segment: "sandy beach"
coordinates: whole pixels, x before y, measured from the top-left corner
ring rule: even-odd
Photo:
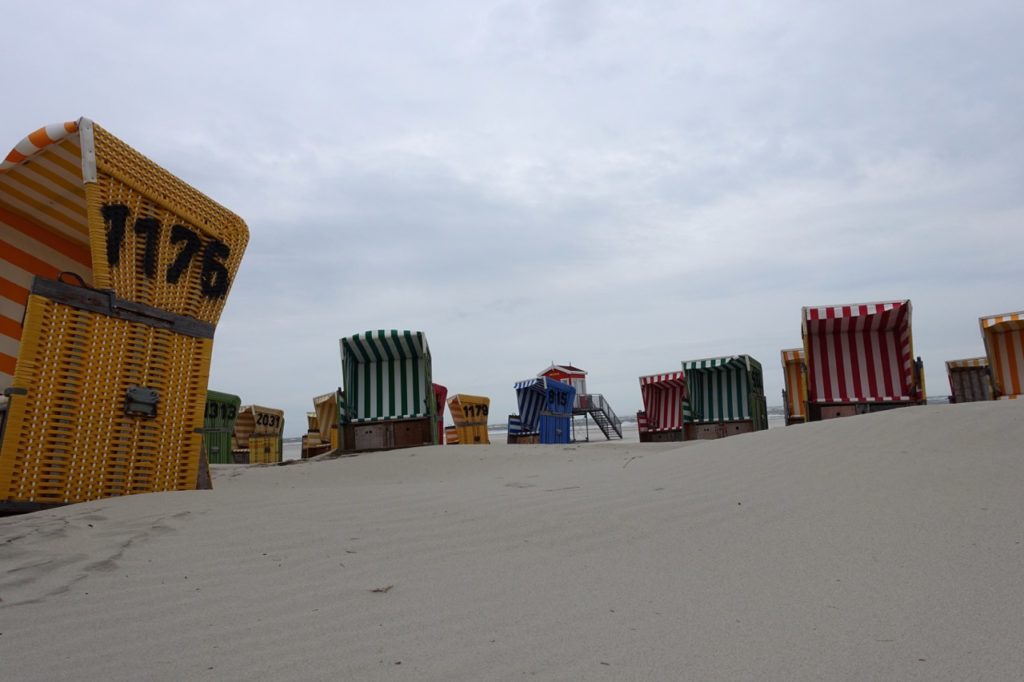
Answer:
[[[150,494],[88,503],[0,520],[0,659],[5,680],[515,680],[1010,680],[1024,675],[1024,401],[909,408],[693,444],[588,443],[564,446],[470,446],[419,448],[283,466],[215,466],[213,491]]]

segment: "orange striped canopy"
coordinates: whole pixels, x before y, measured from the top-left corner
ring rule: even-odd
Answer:
[[[43,126],[21,140],[0,164],[0,391],[11,385],[21,338],[21,324],[33,277],[38,275],[56,279],[61,272],[74,272],[87,284],[92,284],[93,263],[90,253],[79,121]]]
[[[791,419],[798,418],[806,420],[805,406],[807,401],[807,378],[804,370],[805,358],[805,353],[802,348],[781,350],[781,357],[785,381],[787,416]]]
[[[1024,337],[1024,311],[982,317],[979,321],[988,361],[991,371],[993,387],[997,398],[1008,398],[1024,394]]]

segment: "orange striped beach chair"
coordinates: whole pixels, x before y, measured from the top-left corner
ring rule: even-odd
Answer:
[[[981,317],[979,322],[990,368],[993,392],[996,399],[1018,399],[1024,392],[1024,335],[1024,311]]]

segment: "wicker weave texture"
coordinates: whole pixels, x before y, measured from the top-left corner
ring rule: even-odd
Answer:
[[[282,458],[283,448],[282,440],[279,435],[261,434],[259,435],[252,435],[249,439],[249,463],[254,464],[272,464],[280,462]]]
[[[243,449],[250,447],[249,442],[252,436],[269,435],[282,435],[284,425],[283,410],[255,405],[245,405],[240,408],[235,424],[234,435],[236,447]]]
[[[457,430],[457,443],[464,444],[489,444],[488,419],[490,401],[488,397],[464,394],[457,394],[448,398],[447,403]]]
[[[98,126],[94,126],[97,173],[97,182],[86,184],[87,210],[96,287],[113,289],[119,297],[216,324],[219,318],[248,241],[248,229],[240,218],[179,179]],[[127,208],[126,225],[111,247],[111,222],[104,212],[112,206]],[[136,227],[140,219],[155,221],[158,235],[153,244],[148,243],[149,233]],[[193,247],[187,264],[175,277],[171,274],[187,246]],[[198,239],[190,245],[177,234],[175,225],[188,231]],[[210,283],[224,286],[223,291],[211,293]],[[227,252],[214,248],[219,243]]]
[[[71,503],[127,494],[196,488],[202,435],[196,431],[202,423],[213,340],[186,336],[141,324],[81,310],[35,295],[29,297],[22,345],[14,381],[15,389],[25,389],[25,395],[12,395],[10,417],[0,453],[0,500],[49,504]],[[131,385],[155,389],[159,396],[156,417],[147,418],[125,414],[126,393]]]
[[[11,386],[22,334],[20,326],[34,276],[40,275],[53,279],[64,271],[77,273],[87,283],[91,282],[91,255],[87,246],[61,232],[52,230],[46,222],[26,217],[13,210],[19,198],[11,186],[25,175],[20,165],[16,170],[0,175],[0,391]],[[84,224],[84,208],[81,216]]]
[[[321,439],[326,442],[330,439],[331,431],[340,421],[339,407],[337,393],[334,392],[315,397],[313,401],[316,418],[316,428],[319,429]]]
[[[204,418],[203,449],[209,463],[225,464],[232,462],[232,436],[235,422],[240,404],[240,398],[235,395],[214,391],[207,391]]]

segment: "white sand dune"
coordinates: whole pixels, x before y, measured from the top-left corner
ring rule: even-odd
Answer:
[[[215,490],[138,496],[94,502],[0,521],[0,677],[11,680],[313,680],[682,680],[1011,680],[1024,674],[1024,401],[913,408],[689,445],[607,444],[422,448],[280,467],[215,467]]]

